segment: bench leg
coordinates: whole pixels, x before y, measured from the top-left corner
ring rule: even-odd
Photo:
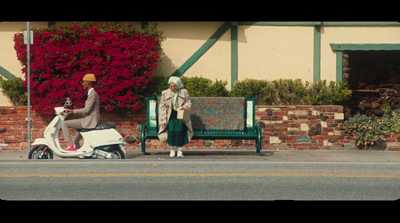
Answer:
[[[256,154],[257,156],[261,156],[262,142],[262,130],[261,125],[262,124],[258,123],[256,125],[257,141],[256,139],[257,143],[257,147]]]
[[[142,143],[140,155],[150,155],[150,153],[146,152],[145,149],[145,142],[146,144],[145,140],[147,139],[142,140],[141,144]]]
[[[145,151],[146,143],[146,135],[145,137],[146,131],[146,124],[144,123],[142,123],[141,130],[141,151],[140,155],[150,155],[150,153],[148,153]]]

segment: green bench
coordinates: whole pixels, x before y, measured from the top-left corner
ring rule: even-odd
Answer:
[[[255,123],[255,98],[233,97],[192,97],[190,98],[192,105],[190,110],[192,125],[194,131],[194,135],[192,139],[202,139],[206,140],[221,139],[245,139],[256,140],[256,155],[261,156],[262,140],[262,129],[260,123]],[[141,125],[141,155],[147,155],[146,148],[146,139],[158,139],[158,105],[160,98],[158,97],[147,97],[147,113],[146,122]]]

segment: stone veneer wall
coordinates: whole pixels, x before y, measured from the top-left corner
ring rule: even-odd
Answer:
[[[256,106],[256,119],[263,124],[263,148],[273,149],[322,150],[332,150],[345,149],[349,150],[360,149],[355,145],[355,141],[352,136],[345,133],[343,128],[344,120],[343,106],[327,105],[315,106],[309,105],[275,106],[264,105],[260,106]],[[383,136],[383,139],[379,141],[379,145],[372,147],[371,149],[400,151],[400,134],[390,134]]]
[[[270,106],[264,105],[262,106],[256,106],[256,119],[260,121],[263,125],[264,144],[270,149],[355,149],[354,142],[351,137],[346,135],[342,129],[344,121],[343,106],[310,106],[304,105],[282,106]]]

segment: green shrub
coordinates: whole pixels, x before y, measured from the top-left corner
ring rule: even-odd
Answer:
[[[235,82],[234,87],[230,93],[230,96],[235,97],[256,97],[263,94],[263,89],[268,85],[268,81],[264,80],[248,79],[244,79],[246,80]]]
[[[2,88],[2,92],[10,99],[14,106],[17,105],[27,105],[27,88],[24,86],[23,81],[21,78],[17,78],[5,80],[0,75],[0,88]]]
[[[400,134],[400,110],[396,110],[392,112],[386,110],[381,118],[373,117],[369,117],[363,114],[358,113],[349,119],[345,121],[343,127],[346,133],[348,133],[354,136],[356,145],[361,146],[367,148],[370,146],[374,145],[376,141],[384,135],[391,134]]]
[[[162,91],[168,88],[168,77],[163,76],[159,75],[153,75],[150,80],[150,85],[148,89],[147,90],[149,96],[156,96],[154,97],[160,96]]]
[[[320,80],[315,82],[310,85],[308,94],[303,97],[303,101],[310,104],[315,105],[324,105],[341,104],[346,101],[350,99],[352,91],[348,89],[345,86],[343,82],[339,82],[337,86],[334,81],[330,81],[328,86],[326,80]]]
[[[225,97],[229,95],[229,92],[230,91],[226,90],[227,81],[223,81],[215,80],[215,82],[207,78],[194,76],[196,77],[181,77],[181,79],[185,87],[189,92],[190,96],[195,97]]]
[[[363,114],[358,113],[352,117],[348,120],[345,121],[343,127],[346,133],[350,134],[354,137],[356,146],[369,146],[373,145],[375,141],[379,138],[379,136],[374,134],[374,129],[378,124],[378,120],[376,119],[372,119],[367,116]]]
[[[303,105],[301,104],[323,105],[342,104],[350,99],[352,92],[341,82],[337,85],[331,80],[327,86],[327,80],[321,80],[311,84],[308,82],[303,83],[300,79],[281,79],[270,81],[266,80],[248,79],[236,82],[233,89],[230,92],[226,89],[227,81],[221,81],[217,80],[214,82],[207,78],[194,76],[196,77],[181,77],[183,83],[185,87],[189,92],[192,97],[224,97],[228,96],[235,97],[261,97],[266,104],[277,105]],[[159,96],[163,90],[167,89],[168,77],[160,76],[153,76],[149,94],[152,96]]]
[[[194,76],[196,77],[181,77],[181,79],[185,89],[187,89],[191,97],[225,97],[229,95],[229,91],[226,89],[227,81],[223,81],[217,80],[214,82],[208,78],[200,77]],[[151,80],[151,86],[148,90],[148,94],[151,96],[160,96],[162,91],[168,88],[168,77],[158,75],[154,75]]]
[[[215,80],[215,82],[212,82],[208,88],[206,88],[205,95],[203,96],[210,97],[225,97],[229,96],[229,92],[230,91],[226,90],[227,81]]]
[[[268,95],[274,95],[274,96],[270,98],[273,99],[271,104],[287,105],[300,104],[304,104],[303,101],[303,97],[307,95],[308,91],[307,87],[308,83],[306,83],[306,85],[302,83],[301,79],[277,79],[279,80],[274,80],[273,79],[271,88],[268,88],[266,93],[268,93]]]
[[[195,76],[196,77],[181,77],[182,82],[185,87],[188,91],[190,96],[193,97],[197,97],[206,96],[206,90],[212,83],[213,82],[209,79],[203,77],[199,77]]]

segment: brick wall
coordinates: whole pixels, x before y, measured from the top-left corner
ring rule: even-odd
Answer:
[[[21,150],[27,148],[27,106],[0,106],[0,127],[3,127],[7,129],[5,133],[0,133],[0,150]],[[127,135],[140,135],[140,124],[146,119],[145,112],[140,112],[136,113],[126,112],[118,113],[102,112],[101,114],[102,122],[110,122],[116,125],[117,130]],[[44,130],[54,117],[54,115],[43,115],[39,114],[34,111],[31,111],[31,136],[32,142],[37,138],[43,137]],[[67,145],[63,138],[62,132],[60,135],[60,143],[63,147]],[[135,144],[127,144],[128,149]],[[71,132],[74,136],[77,132],[73,130]],[[79,118],[79,116],[72,116],[71,118]]]
[[[307,150],[311,149],[318,150],[358,149],[355,145],[354,139],[349,135],[345,134],[342,129],[344,121],[343,106],[284,106],[256,105],[256,122],[260,122],[263,127],[263,150],[289,149],[298,150]],[[0,150],[21,150],[27,148],[27,106],[0,106],[0,127],[5,127],[7,131],[0,134]],[[136,143],[127,143],[125,148],[140,150],[140,135],[141,124],[145,121],[146,115],[144,111],[134,113],[128,112],[117,113],[101,112],[102,122],[109,122],[114,124],[119,132],[129,136],[134,135],[139,139]],[[188,150],[193,149],[255,149],[255,140],[222,140],[192,140],[189,144],[184,147]],[[53,115],[44,116],[32,111],[31,113],[32,119],[31,126],[32,141],[37,138],[41,137],[48,123],[53,119]],[[398,134],[385,135],[385,149],[392,150],[400,151],[400,138]],[[162,143],[158,140],[149,140],[146,141],[146,150],[149,151],[153,149],[169,149],[166,143]],[[60,136],[60,142],[62,146],[66,146],[61,133]],[[77,133],[72,130],[72,134]]]

